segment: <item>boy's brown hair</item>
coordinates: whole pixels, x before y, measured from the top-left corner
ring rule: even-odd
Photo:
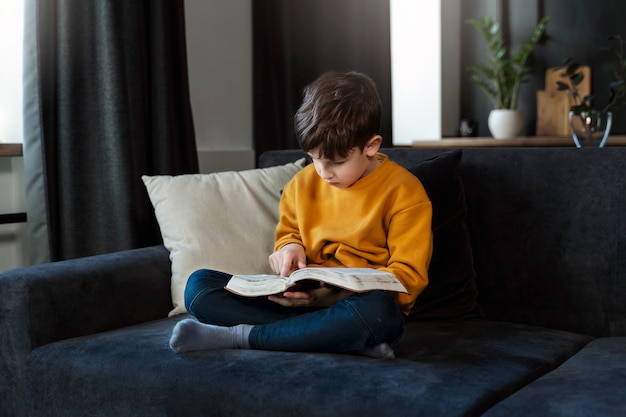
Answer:
[[[347,157],[350,149],[357,147],[363,150],[369,139],[380,132],[382,108],[381,102],[374,82],[367,75],[356,72],[341,73],[335,72],[327,72],[305,87],[303,95],[303,102],[294,117],[295,134],[302,149],[306,152],[319,147],[320,158],[333,159],[337,157]]]

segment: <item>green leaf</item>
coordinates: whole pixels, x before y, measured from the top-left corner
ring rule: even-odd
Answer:
[[[584,104],[589,104],[589,105],[593,104],[594,98],[594,96],[593,95],[590,95],[583,97],[582,102]]]
[[[566,68],[565,75],[568,76],[574,75],[579,70],[580,66],[578,63],[574,62],[568,64]]]
[[[562,91],[569,90],[570,86],[568,84],[564,83],[561,81],[557,81],[557,89],[558,91]]]
[[[571,82],[573,86],[577,86],[582,82],[584,78],[584,74],[582,73],[578,73],[570,76],[570,82]]]
[[[467,19],[466,23],[472,25],[482,37],[487,47],[489,54],[486,65],[472,65],[467,68],[475,74],[471,79],[484,91],[497,108],[516,108],[520,85],[526,81],[530,71],[526,66],[526,62],[534,47],[541,37],[549,20],[547,16],[541,19],[528,40],[524,44],[519,52],[511,57],[503,36],[500,23],[487,16],[477,19]]]

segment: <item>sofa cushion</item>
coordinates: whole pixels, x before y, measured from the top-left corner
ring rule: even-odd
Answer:
[[[172,278],[171,287],[173,308],[169,315],[185,313],[184,291],[189,275],[197,269],[206,268],[241,274],[270,273],[268,258],[273,249],[275,227],[278,220],[278,208],[281,190],[294,174],[304,166],[304,158],[297,162],[275,167],[234,172],[224,172],[209,174],[194,174],[174,176],[142,176],[159,224],[165,247],[169,250],[172,264]]]
[[[465,149],[460,172],[464,182],[468,210],[467,223],[470,229],[480,304],[487,317],[599,336],[626,336],[626,304],[620,296],[626,293],[626,147],[580,148],[509,148]]]
[[[516,390],[557,366],[588,342],[589,337],[541,328],[480,320],[417,322],[407,324],[404,335],[395,347],[396,360],[378,360],[346,354],[295,353],[252,350],[220,350],[178,355],[167,346],[173,324],[185,315],[87,337],[66,340],[39,347],[29,355],[26,367],[27,400],[31,415],[44,416],[219,416],[376,416],[455,416],[478,415]]]
[[[419,178],[432,202],[433,210],[432,228],[433,232],[433,252],[429,269],[429,284],[418,298],[410,314],[410,318],[423,319],[464,318],[482,315],[478,302],[469,232],[465,223],[466,208],[463,184],[458,169],[462,156],[462,150],[455,150],[445,152],[409,167],[409,171]]]
[[[626,395],[626,337],[613,337],[594,340],[588,345],[558,368],[528,385],[492,408],[486,415],[490,417],[521,417],[543,415],[568,417],[577,415],[596,416],[626,416],[626,406],[624,402]]]

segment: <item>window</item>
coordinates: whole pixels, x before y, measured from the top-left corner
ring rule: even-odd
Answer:
[[[439,139],[445,136],[457,136],[460,108],[460,55],[461,0],[390,0],[392,96],[393,145],[411,146],[414,140],[428,140]]]
[[[3,58],[0,70],[0,143],[22,143],[23,139],[22,114],[22,75],[23,19],[24,10],[23,5],[23,0],[0,1],[0,53]]]

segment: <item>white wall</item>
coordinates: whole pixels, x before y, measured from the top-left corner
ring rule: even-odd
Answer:
[[[441,136],[441,88],[439,80],[441,71],[441,7],[438,1],[421,2],[410,0],[390,0],[392,103],[393,145],[410,145],[415,139],[422,138],[434,139]]]
[[[252,69],[252,0],[221,0],[217,1],[197,0],[185,0],[187,36],[187,50],[189,70],[191,99],[199,157],[200,169],[202,173],[230,170],[248,169],[255,167],[255,154],[253,150]]]
[[[440,139],[444,136],[456,136],[458,127],[460,110],[460,30],[461,0],[432,0],[427,2],[411,0],[390,0],[392,103],[393,145],[409,146],[416,140]]]
[[[5,59],[0,69],[0,137],[0,143],[21,143],[23,138],[21,111],[22,105],[21,81],[22,75],[22,22],[20,18],[23,14],[23,0],[0,1],[0,50]],[[23,166],[22,157],[0,157],[0,214],[7,214],[21,212],[25,212],[25,203]],[[25,265],[28,258],[26,224],[22,223],[0,225],[0,271]]]
[[[22,104],[21,82],[22,76],[22,22],[20,18],[23,14],[23,0],[0,1],[0,51],[3,57],[3,63],[0,67],[0,120],[0,143],[21,143],[23,135],[21,112]]]

